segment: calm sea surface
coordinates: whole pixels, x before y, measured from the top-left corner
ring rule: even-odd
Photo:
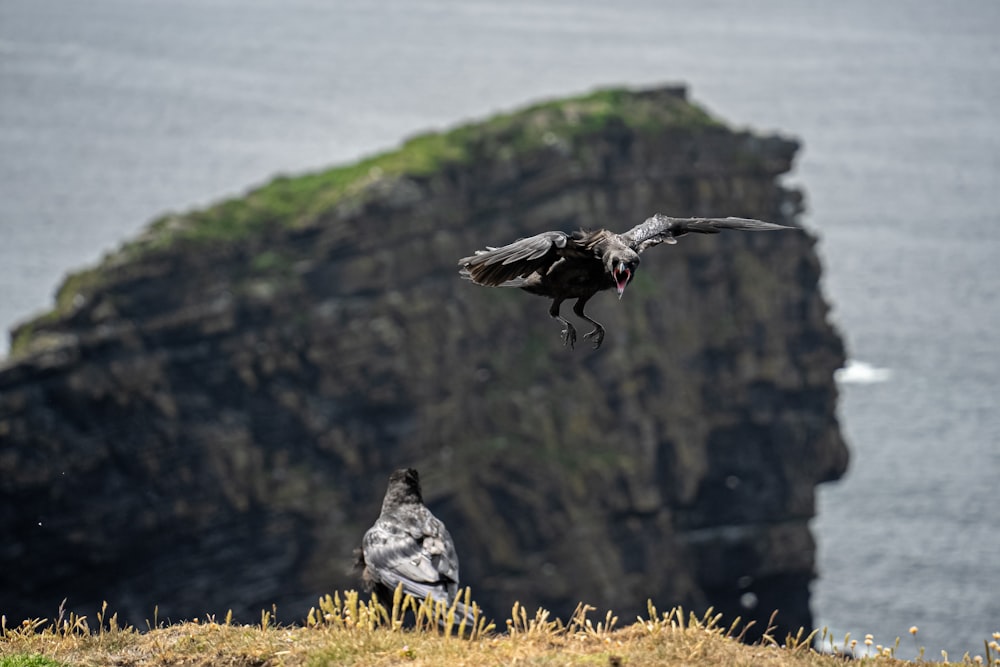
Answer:
[[[278,172],[296,174],[395,146],[405,136],[535,101],[612,84],[689,83],[692,97],[731,123],[798,136],[806,145],[790,180],[807,188],[810,209],[805,223],[820,234],[827,293],[855,364],[842,376],[842,424],[854,454],[847,478],[822,490],[817,521],[821,571],[813,600],[818,622],[839,635],[873,633],[876,643],[891,644],[900,635],[905,654],[925,645],[929,657],[982,653],[984,637],[1000,629],[1000,107],[1000,2],[847,1],[836,3],[636,0],[632,1],[531,1],[131,0],[1,0],[0,5],[0,324],[5,328],[48,306],[63,273],[93,262],[163,211],[190,209],[265,181]]]

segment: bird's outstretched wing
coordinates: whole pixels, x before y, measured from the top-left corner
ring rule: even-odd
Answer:
[[[656,214],[620,236],[635,252],[641,252],[647,248],[663,243],[676,243],[676,238],[688,233],[715,234],[727,229],[747,231],[771,231],[785,229],[793,229],[793,227],[746,218],[731,217],[721,218],[677,218]]]
[[[408,517],[403,522],[382,516],[364,536],[362,551],[368,577],[392,591],[402,582],[403,592],[423,600],[429,593],[434,599],[449,603],[456,592],[458,579],[458,561],[452,540],[442,522],[428,512],[419,517]]]
[[[543,273],[554,263],[563,257],[581,257],[594,254],[574,236],[560,231],[549,231],[518,240],[505,246],[477,251],[475,255],[459,259],[460,272],[462,276],[480,285],[493,286],[500,286],[505,283],[527,277],[536,272]]]

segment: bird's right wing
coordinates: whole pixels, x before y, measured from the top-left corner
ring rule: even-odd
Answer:
[[[674,244],[677,237],[690,233],[716,234],[724,230],[759,231],[772,231],[791,228],[787,226],[753,219],[732,217],[720,218],[675,218],[660,214],[656,214],[620,236],[635,252],[641,252],[647,248],[662,243]]]
[[[402,583],[402,592],[422,601],[430,596],[433,600],[454,606],[459,621],[463,616],[467,622],[474,622],[473,611],[460,601],[455,600],[458,586],[458,560],[452,539],[443,523],[423,507],[407,516],[396,516],[386,519],[381,517],[365,535],[359,561],[365,567],[367,579],[381,584],[392,592]]]
[[[405,592],[423,600],[429,593],[436,599],[448,600],[458,582],[458,561],[451,538],[443,524],[426,509],[422,508],[413,516],[407,517],[403,521],[379,519],[373,527],[366,532],[363,541],[363,555],[365,564],[373,578],[392,590],[401,582]]]
[[[460,272],[462,276],[480,285],[493,286],[500,286],[511,280],[516,287],[518,279],[526,278],[536,272],[543,273],[554,263],[563,257],[577,256],[581,257],[593,254],[571,235],[558,231],[551,231],[521,239],[501,247],[477,251],[474,255],[459,260]]]
[[[440,574],[434,566],[428,554],[424,552],[421,542],[415,539],[404,530],[380,521],[364,535],[363,550],[366,566],[379,575],[378,579],[391,589],[401,581],[415,585],[440,582]]]

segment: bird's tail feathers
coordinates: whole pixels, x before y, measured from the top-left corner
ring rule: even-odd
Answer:
[[[454,618],[456,624],[461,623],[464,617],[467,627],[471,628],[474,627],[475,621],[475,616],[470,608],[460,601],[455,601],[455,614]]]
[[[449,593],[437,586],[404,580],[403,585],[403,594],[412,596],[418,603],[425,601],[429,596],[434,603],[443,603],[446,609],[445,616],[439,622],[443,625],[446,621],[448,612],[454,607],[454,623],[459,623],[465,618],[467,624],[471,626],[475,618],[472,610],[461,601],[452,597]]]

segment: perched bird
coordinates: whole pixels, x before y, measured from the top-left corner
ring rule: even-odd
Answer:
[[[645,249],[662,243],[675,244],[677,237],[690,233],[715,234],[722,230],[769,231],[794,228],[752,219],[732,217],[720,218],[675,218],[657,214],[621,235],[605,229],[571,233],[549,231],[496,248],[489,247],[459,261],[461,276],[479,285],[520,288],[528,292],[553,299],[548,313],[563,324],[562,339],[564,344],[573,347],[577,339],[576,331],[572,324],[560,315],[561,303],[568,299],[576,299],[572,312],[595,327],[583,337],[593,339],[595,349],[601,345],[605,336],[605,327],[584,313],[585,305],[597,292],[614,288],[620,297],[634,276],[640,263],[640,255]]]
[[[357,554],[356,568],[362,569],[362,579],[366,589],[373,592],[382,605],[391,608],[395,590],[401,582],[403,592],[423,601],[429,595],[435,600],[451,605],[458,591],[459,581],[459,563],[452,538],[445,526],[423,503],[418,472],[410,467],[391,472],[379,517],[363,538],[361,551]],[[456,608],[456,622],[464,615],[471,621],[473,617],[463,603],[457,603]]]

